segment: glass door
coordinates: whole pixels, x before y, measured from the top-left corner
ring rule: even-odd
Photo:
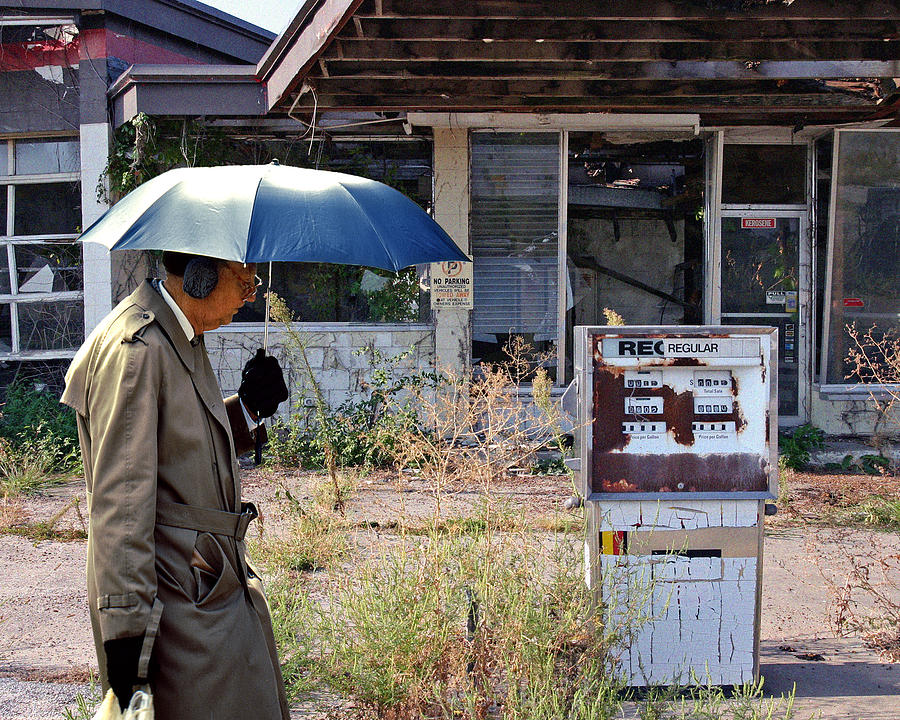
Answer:
[[[800,211],[756,210],[723,210],[721,214],[721,269],[720,320],[724,325],[760,325],[777,327],[779,332],[778,367],[779,422],[788,425],[804,422],[808,414],[806,389],[808,385],[808,314],[809,260],[805,242],[800,241],[806,234],[806,214]]]

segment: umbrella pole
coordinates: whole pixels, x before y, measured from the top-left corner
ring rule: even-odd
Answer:
[[[266,352],[268,348],[268,334],[270,307],[270,297],[272,282],[272,261],[269,262],[268,282],[266,294],[264,329],[264,344],[263,348]],[[262,463],[262,433],[258,427],[256,434],[255,441],[255,465],[258,466]]]
[[[267,351],[268,345],[268,333],[270,309],[270,296],[272,284],[272,261],[269,262],[268,283],[266,294],[264,332],[264,350]]]

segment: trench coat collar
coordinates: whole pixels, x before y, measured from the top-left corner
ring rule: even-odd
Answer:
[[[205,344],[202,337],[189,341],[176,315],[153,285],[153,281],[148,279],[135,292],[132,297],[136,304],[153,313],[157,321],[191,376],[194,386],[206,407],[224,429],[229,438],[229,444],[232,444],[230,426],[222,397],[212,369],[207,358]]]
[[[196,355],[195,348],[187,338],[177,318],[174,313],[154,286],[152,279],[148,279],[139,286],[132,297],[136,304],[152,312],[187,370],[193,375],[196,367]]]

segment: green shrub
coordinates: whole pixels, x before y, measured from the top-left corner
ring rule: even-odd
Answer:
[[[13,452],[21,453],[25,461],[32,466],[44,462],[47,472],[81,472],[81,463],[74,410],[61,404],[53,393],[36,388],[32,383],[12,383],[7,390],[5,401],[0,412],[0,437],[4,438]]]
[[[398,440],[419,428],[420,419],[411,401],[403,399],[410,388],[434,383],[437,379],[433,373],[413,373],[395,377],[394,368],[408,353],[388,358],[374,348],[363,348],[354,353],[358,355],[367,353],[372,355],[371,381],[364,386],[362,399],[346,401],[336,408],[320,412],[294,412],[288,421],[274,422],[269,445],[269,457],[277,465],[317,469],[327,468],[327,453],[331,452],[337,465],[341,467],[381,468],[394,466],[398,461]]]
[[[780,464],[784,467],[797,470],[805,468],[809,464],[811,450],[824,448],[825,433],[820,429],[808,424],[804,424],[796,428],[789,434],[782,435],[779,440]]]

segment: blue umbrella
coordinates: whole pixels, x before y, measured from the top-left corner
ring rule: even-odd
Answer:
[[[275,163],[266,165],[205,167],[174,169],[150,180],[127,195],[82,234],[81,241],[101,243],[110,249],[148,249],[177,251],[248,263],[296,261],[360,265],[396,271],[411,265],[440,261],[469,261],[443,229],[428,214],[401,193],[381,183],[347,174],[283,166]]]

